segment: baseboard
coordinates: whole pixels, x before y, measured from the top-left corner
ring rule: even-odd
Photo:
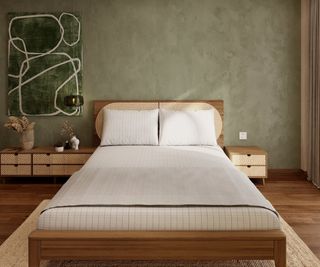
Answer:
[[[307,172],[302,170],[303,169],[269,169],[268,172],[268,179],[273,180],[306,180],[307,178]]]
[[[0,177],[0,186],[1,184],[1,183],[6,184],[63,184],[67,181],[68,177],[42,177],[39,176],[35,177]]]

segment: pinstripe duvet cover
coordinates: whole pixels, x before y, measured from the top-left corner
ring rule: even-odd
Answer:
[[[236,169],[219,146],[108,146],[98,148],[82,169],[73,175],[50,202],[39,218],[38,229],[73,230],[197,230],[260,230],[279,229],[279,222],[276,211],[243,173]]]

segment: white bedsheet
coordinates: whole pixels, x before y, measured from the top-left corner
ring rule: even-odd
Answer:
[[[136,146],[115,146],[113,147],[100,147],[78,173],[74,174],[52,200],[40,217],[38,225],[39,229],[64,230],[195,230],[260,230],[279,229],[279,220],[273,207],[262,195],[244,174],[237,170],[224,154],[220,147],[200,147],[194,146],[182,147]]]

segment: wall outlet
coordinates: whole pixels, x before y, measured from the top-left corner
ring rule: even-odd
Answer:
[[[239,132],[239,140],[247,140],[247,132]]]

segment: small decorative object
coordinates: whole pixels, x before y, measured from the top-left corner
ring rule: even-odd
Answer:
[[[72,149],[71,148],[69,141],[67,141],[69,140],[65,141],[64,148],[66,150]]]
[[[61,142],[59,142],[54,145],[56,153],[57,152],[63,152],[64,150],[64,144]]]
[[[66,150],[71,148],[70,143],[70,141],[75,135],[73,128],[73,127],[69,121],[65,121],[61,129],[60,134],[65,141],[64,149],[66,149]]]
[[[75,136],[73,136],[70,140],[72,148],[72,149],[76,150],[80,150],[79,149],[80,140]]]
[[[23,150],[29,150],[33,148],[34,144],[34,128],[35,122],[30,122],[27,117],[24,116],[20,118],[14,116],[10,116],[7,123],[4,124],[5,128],[12,129],[21,134],[21,146]]]
[[[82,95],[69,95],[64,97],[64,102],[65,106],[72,107],[79,107],[83,105],[84,104],[84,100]]]
[[[72,110],[79,111],[77,112],[82,113],[82,107],[84,103],[84,100],[82,95],[69,95],[64,97],[64,105]]]

